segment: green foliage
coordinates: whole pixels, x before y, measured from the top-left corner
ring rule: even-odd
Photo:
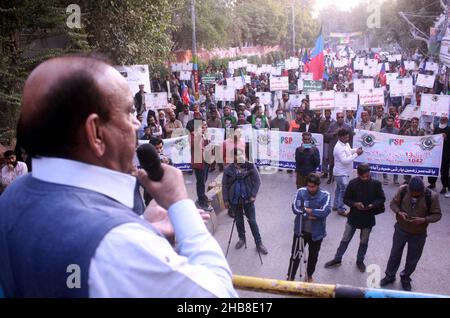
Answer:
[[[86,29],[91,47],[108,54],[113,62],[119,64],[141,64],[162,63],[168,59],[172,43],[168,33],[176,29],[171,20],[173,10],[179,7],[181,0],[118,0],[114,1],[108,0],[99,0],[95,1],[83,0],[83,7],[87,12],[84,18]]]

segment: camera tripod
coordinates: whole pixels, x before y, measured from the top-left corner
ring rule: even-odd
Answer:
[[[239,201],[236,211],[234,211],[234,214],[232,227],[229,238],[226,254],[226,258],[227,257],[229,250],[235,225],[236,225],[236,219],[239,213],[242,213],[242,215],[246,215],[244,213],[244,202],[243,204],[244,198],[240,198]],[[260,260],[262,266],[263,264],[261,254],[258,248],[257,249]],[[244,247],[247,248],[246,241],[245,239],[244,242]]]
[[[308,275],[307,274],[307,259],[304,255],[305,248],[305,244],[302,232],[302,228],[303,218],[306,216],[304,212],[300,217],[300,225],[299,223],[300,234],[294,238],[293,247],[293,252],[290,259],[288,271],[287,275],[287,279],[291,278],[295,280],[295,273],[293,276],[294,268],[297,272],[297,266],[293,265],[297,262],[296,260],[298,257],[298,267],[300,279],[301,282],[303,277],[307,279]],[[304,273],[302,273],[302,262],[304,265]],[[303,201],[301,209],[303,210]]]

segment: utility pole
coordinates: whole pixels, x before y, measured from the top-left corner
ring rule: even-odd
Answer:
[[[296,56],[296,47],[295,43],[296,41],[295,24],[295,0],[292,0],[292,35],[292,45],[294,56]]]
[[[192,32],[192,53],[193,65],[194,87],[194,93],[197,98],[198,95],[198,61],[196,45],[196,21],[195,4],[195,0],[191,0],[191,10]]]

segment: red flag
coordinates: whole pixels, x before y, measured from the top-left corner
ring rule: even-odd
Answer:
[[[183,82],[182,93],[182,102],[183,100],[184,104],[189,105],[190,103],[190,98],[188,88]]]
[[[383,62],[382,65],[379,75],[379,78],[381,86],[386,86],[387,84],[386,74],[385,69],[385,65]]]
[[[325,68],[324,53],[323,54],[324,46],[324,42],[322,34],[322,28],[318,37],[316,41],[315,47],[312,53],[310,62],[306,64],[308,71],[313,73],[313,79],[316,80],[322,80]]]

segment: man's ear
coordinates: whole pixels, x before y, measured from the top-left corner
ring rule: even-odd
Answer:
[[[104,137],[101,120],[97,114],[93,113],[88,116],[85,122],[85,127],[86,140],[90,148],[97,157],[101,157],[104,155],[106,147]]]

